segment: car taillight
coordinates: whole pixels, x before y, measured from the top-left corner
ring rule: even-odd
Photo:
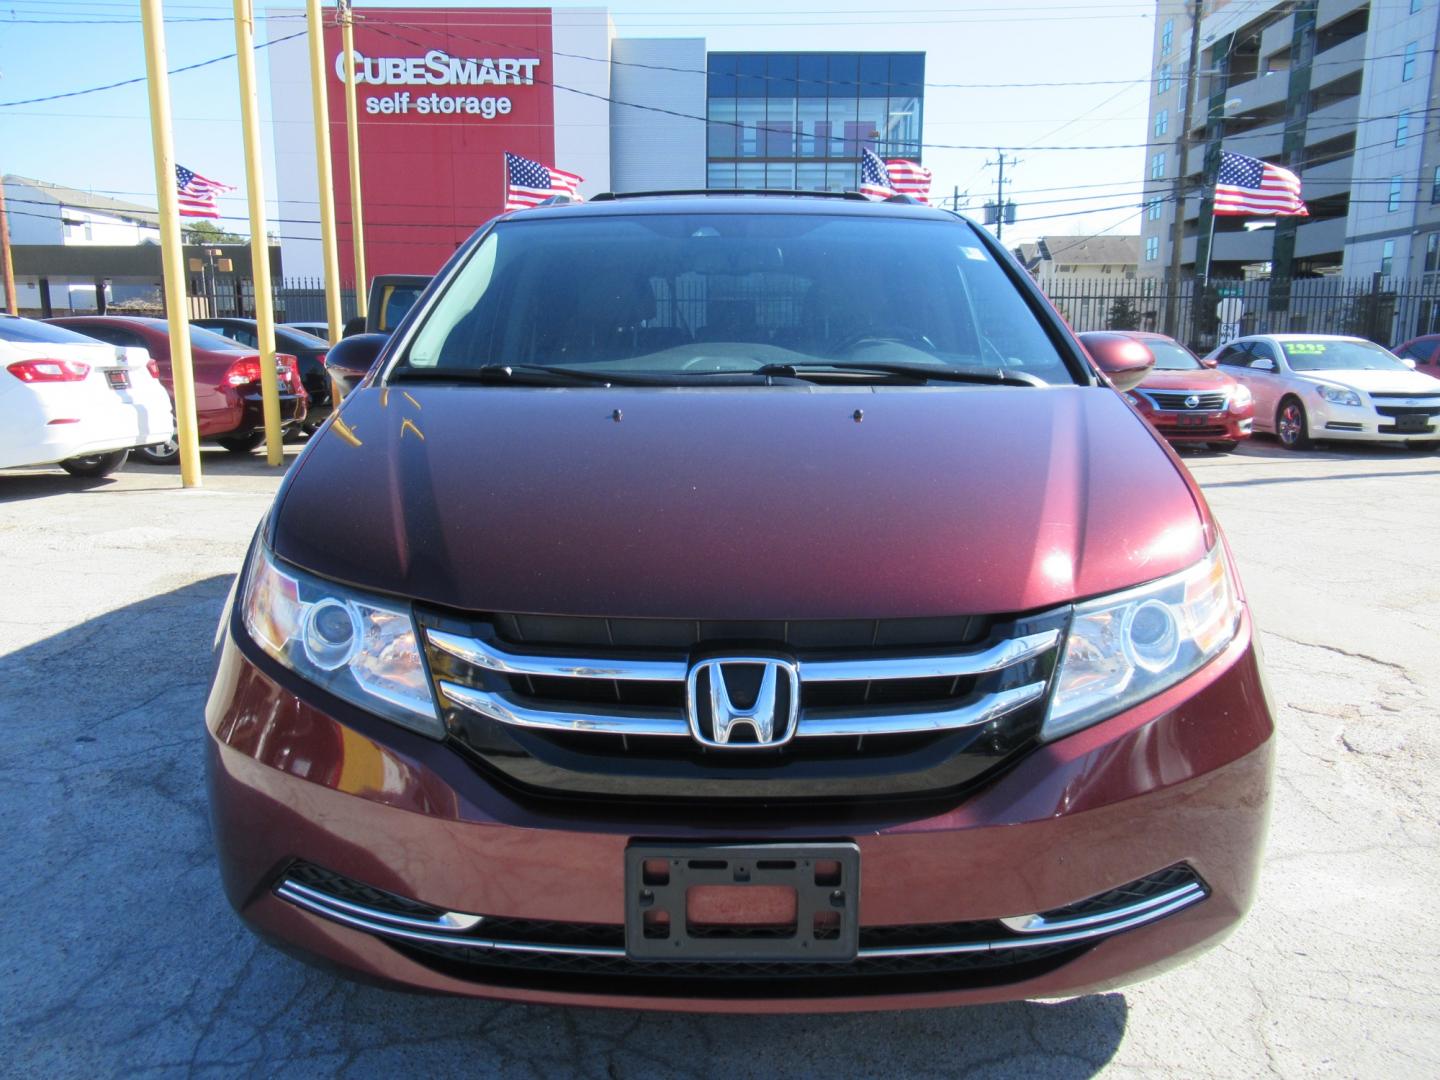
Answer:
[[[90,366],[82,362],[53,359],[30,359],[9,364],[6,370],[12,375],[26,383],[72,382],[83,381],[89,374]]]
[[[260,381],[260,367],[258,358],[252,357],[246,357],[234,361],[226,372],[225,381],[228,385],[237,386]]]
[[[154,359],[147,360],[146,368],[152,378],[160,379],[160,372],[158,362]]]

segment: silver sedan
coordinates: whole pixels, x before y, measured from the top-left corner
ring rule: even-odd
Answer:
[[[1248,388],[1254,398],[1254,430],[1272,432],[1287,449],[1305,449],[1316,439],[1379,442],[1399,442],[1419,448],[1440,449],[1440,380],[1420,373],[1378,345],[1359,338],[1330,335],[1272,334],[1245,336],[1216,349],[1207,358]]]

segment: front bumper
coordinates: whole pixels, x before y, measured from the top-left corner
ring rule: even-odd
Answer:
[[[1248,409],[1238,414],[1228,411],[1199,414],[1157,411],[1143,411],[1142,416],[1171,443],[1237,442],[1251,437],[1252,417]]]
[[[526,802],[493,785],[451,749],[380,721],[312,690],[226,631],[207,713],[209,782],[221,871],[231,903],[254,928],[277,943],[357,976],[405,988],[530,1001],[692,1011],[819,1011],[931,1006],[1088,993],[1152,975],[1219,941],[1240,920],[1253,898],[1268,809],[1272,766],[1272,722],[1247,615],[1232,646],[1196,675],[1140,707],[1033,752],[970,796],[940,808],[862,803],[823,814],[775,810],[769,816],[696,807]],[[852,840],[861,849],[860,933],[911,933],[942,924],[986,924],[1028,913],[1055,911],[1178,866],[1191,870],[1206,892],[1159,917],[1085,936],[1034,964],[876,979],[791,979],[782,970],[767,981],[639,977],[621,958],[607,973],[533,967],[522,974],[418,951],[396,939],[296,901],[290,884],[306,865],[369,887],[383,911],[387,893],[436,911],[485,915],[487,926],[541,921],[589,934],[624,925],[624,849],[636,837],[660,842]]]
[[[1324,440],[1404,443],[1415,440],[1440,440],[1440,408],[1430,403],[1417,407],[1402,405],[1398,402],[1370,403],[1359,406],[1337,404],[1316,395],[1307,397],[1306,402],[1310,438]],[[1405,420],[1405,414],[1421,416],[1421,420]],[[1386,409],[1393,416],[1380,412],[1381,408]]]

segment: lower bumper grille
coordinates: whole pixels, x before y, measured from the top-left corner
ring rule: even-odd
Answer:
[[[1107,892],[1051,911],[1012,918],[951,923],[861,927],[858,958],[842,963],[760,962],[660,962],[631,960],[626,954],[623,926],[482,916],[448,912],[366,886],[309,864],[293,864],[275,888],[276,895],[312,913],[381,938],[411,959],[459,978],[496,985],[523,986],[609,994],[682,994],[691,996],[760,998],[912,992],[1002,984],[1035,977],[1061,966],[1108,937],[1155,922],[1202,901],[1209,892],[1189,866],[1176,865]]]

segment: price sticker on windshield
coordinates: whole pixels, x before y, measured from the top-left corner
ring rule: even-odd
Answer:
[[[1291,355],[1314,354],[1324,354],[1327,350],[1327,345],[1319,342],[1283,342],[1283,346],[1287,354]]]

